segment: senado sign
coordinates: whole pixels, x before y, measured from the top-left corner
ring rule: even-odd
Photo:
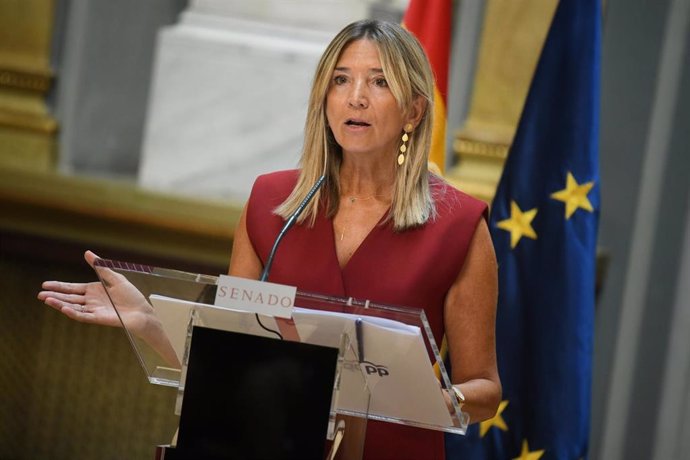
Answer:
[[[284,318],[291,318],[296,292],[296,287],[224,275],[220,275],[218,279],[215,305],[240,310]]]

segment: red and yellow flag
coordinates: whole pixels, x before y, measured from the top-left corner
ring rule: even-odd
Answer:
[[[403,26],[415,35],[421,43],[428,57],[435,76],[434,107],[434,122],[430,160],[443,174],[445,162],[445,139],[447,112],[446,113],[449,60],[451,40],[452,8],[452,0],[410,0],[409,4],[403,19]]]

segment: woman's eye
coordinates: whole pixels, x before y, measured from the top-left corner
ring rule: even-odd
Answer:
[[[377,78],[374,80],[374,84],[379,87],[388,87],[388,84],[385,78]]]
[[[345,83],[346,81],[346,77],[342,75],[338,75],[333,78],[333,82],[337,85],[340,85]]]

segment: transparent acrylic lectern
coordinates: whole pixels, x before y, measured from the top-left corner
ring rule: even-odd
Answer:
[[[179,388],[176,414],[184,416],[184,394],[191,348],[195,347],[194,332],[200,328],[261,338],[268,339],[269,345],[279,346],[285,342],[298,342],[306,345],[336,349],[337,365],[326,372],[333,372],[332,396],[323,459],[338,451],[336,458],[361,458],[367,419],[383,421],[460,434],[465,434],[469,418],[460,408],[445,368],[423,310],[376,304],[366,300],[338,298],[297,291],[291,318],[287,319],[214,306],[219,277],[102,259],[98,259],[94,267],[147,376],[151,383]],[[220,369],[228,366],[233,357],[210,352],[214,361],[210,366]],[[269,390],[280,394],[282,382],[278,381]],[[236,353],[249,353],[245,346]],[[265,417],[277,416],[269,410]],[[342,441],[343,424],[346,437]]]

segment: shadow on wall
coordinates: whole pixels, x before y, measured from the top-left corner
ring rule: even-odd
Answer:
[[[97,278],[76,252],[74,260],[65,261],[55,257],[36,257],[9,251],[8,235],[0,234],[0,348],[0,458],[10,460],[49,459],[153,459],[156,445],[169,443],[179,422],[174,414],[176,390],[149,384],[123,330],[75,323],[35,299],[42,281],[49,279],[92,281]]]

